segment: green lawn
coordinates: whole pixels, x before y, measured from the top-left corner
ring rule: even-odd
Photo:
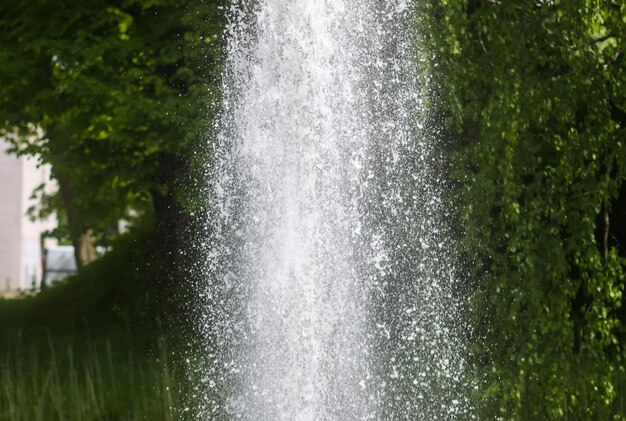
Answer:
[[[128,420],[141,419],[158,420],[181,419],[174,413],[181,407],[179,400],[181,393],[177,380],[179,372],[171,361],[171,351],[164,339],[158,340],[155,349],[145,342],[146,338],[138,338],[130,332],[117,332],[104,336],[91,337],[88,328],[84,327],[72,332],[63,334],[46,330],[36,330],[3,332],[0,356],[0,420]]]
[[[183,390],[192,383],[187,380],[183,344],[186,340],[180,316],[174,318],[175,294],[163,289],[161,275],[166,272],[155,264],[149,241],[139,235],[119,239],[114,251],[85,269],[77,276],[35,294],[29,293],[17,297],[0,299],[0,420],[153,420],[185,419],[185,398],[192,395]]]

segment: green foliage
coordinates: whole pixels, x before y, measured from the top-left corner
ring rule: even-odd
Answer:
[[[218,95],[216,88],[222,15],[218,8],[219,1],[121,0],[104,4],[97,1],[83,1],[67,5],[64,1],[3,2],[0,7],[0,62],[0,125],[14,140],[16,152],[40,156],[43,162],[52,163],[54,176],[67,191],[63,205],[71,219],[79,219],[80,230],[91,228],[102,234],[130,210],[142,211],[154,196],[170,194],[188,184],[195,163],[205,151],[202,145],[210,128],[212,105]],[[51,200],[49,204],[59,206],[59,201]]]
[[[482,418],[517,419],[622,419],[626,414],[615,407],[625,369],[622,325],[626,320],[621,310],[626,272],[626,238],[617,215],[626,203],[626,63],[623,52],[626,33],[626,4],[609,1],[515,1],[447,0],[430,4],[439,55],[435,78],[444,96],[448,124],[457,140],[454,152],[460,214],[465,225],[464,246],[475,285],[472,303],[478,339],[474,351],[481,384]]]

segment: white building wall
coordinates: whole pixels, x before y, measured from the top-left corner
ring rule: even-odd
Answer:
[[[36,199],[31,198],[34,190],[41,185],[45,185],[44,191],[49,192],[52,187],[51,178],[51,171],[49,166],[39,165],[38,160],[32,158],[22,158],[22,234],[22,268],[21,278],[22,284],[21,288],[26,289],[30,289],[35,285],[39,285],[42,274],[42,266],[41,235],[46,231],[53,229],[57,224],[56,218],[51,217],[44,220],[38,220],[32,221],[27,215],[28,210],[33,206],[37,207],[39,204]],[[46,243],[48,246],[51,241],[47,239]]]
[[[38,205],[37,201],[31,198],[34,189],[43,183],[47,186],[46,191],[54,187],[50,179],[50,168],[46,166],[38,166],[37,159],[5,154],[7,146],[4,140],[0,139],[0,290],[31,289],[34,283],[37,287],[41,279],[42,265],[41,234],[56,227],[57,223],[56,218],[49,218],[44,221],[31,221],[27,214],[29,207]]]
[[[6,290],[17,289],[21,283],[21,251],[22,247],[21,236],[22,208],[22,163],[20,159],[6,154],[7,145],[4,140],[0,138],[0,290]]]

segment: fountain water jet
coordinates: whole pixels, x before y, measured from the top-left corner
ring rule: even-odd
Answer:
[[[434,137],[425,130],[424,88],[414,34],[415,8],[410,1],[346,0],[261,0],[251,5],[233,3],[230,14],[222,116],[216,127],[218,135],[211,174],[209,238],[202,330],[208,355],[203,370],[206,389],[198,418],[260,420],[452,419],[468,411],[462,392],[463,358],[454,288],[454,270],[445,222],[447,212],[434,163]]]

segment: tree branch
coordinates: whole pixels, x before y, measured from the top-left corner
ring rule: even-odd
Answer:
[[[606,35],[600,37],[594,38],[588,41],[588,45],[592,45],[596,43],[599,43],[611,38],[615,37],[619,37],[619,35],[614,33],[610,33]]]

